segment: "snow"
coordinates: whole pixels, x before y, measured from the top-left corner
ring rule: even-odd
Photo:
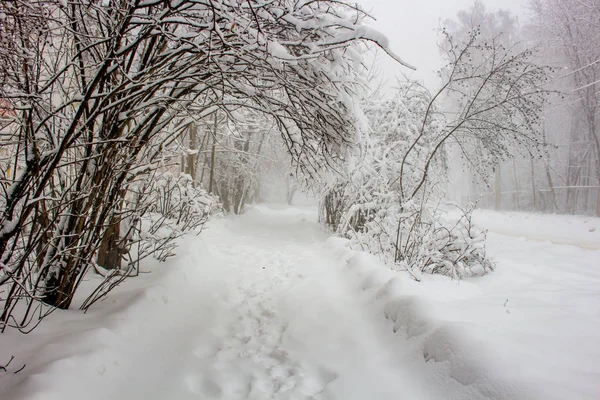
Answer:
[[[389,55],[400,64],[410,69],[415,70],[416,68],[405,61],[391,50],[389,39],[383,34],[377,30],[365,25],[355,27],[347,32],[339,34],[333,41],[343,42],[355,39],[362,39],[376,43]],[[353,27],[349,26],[347,27],[351,28]]]
[[[17,228],[19,220],[20,219],[16,218],[15,219],[3,221],[5,222],[2,225],[2,229],[0,229],[0,236],[3,236],[11,233]]]
[[[481,343],[493,358],[489,363],[496,377],[502,375],[509,381],[524,380],[535,392],[535,399],[600,399],[600,347],[597,342],[600,335],[600,250],[597,233],[588,231],[590,226],[599,226],[600,218],[485,211],[475,212],[475,222],[489,229],[487,251],[497,264],[495,272],[482,278],[453,282],[440,277],[431,277],[422,285],[405,285],[404,293],[426,300],[433,320],[457,327],[474,342]]]
[[[0,366],[15,356],[6,373],[0,373],[0,391],[6,399],[238,399],[545,399],[597,399],[600,395],[600,349],[596,342],[600,332],[600,291],[599,250],[590,248],[586,236],[598,234],[583,228],[598,225],[599,219],[479,212],[475,218],[490,229],[488,250],[497,262],[497,271],[485,277],[457,282],[444,277],[428,276],[421,284],[381,264],[372,256],[348,249],[346,240],[331,237],[318,225],[314,208],[274,206],[256,206],[243,216],[212,220],[202,235],[183,238],[176,257],[165,264],[145,263],[141,276],[127,281],[104,301],[84,315],[74,309],[55,312],[28,336],[9,331],[0,336]],[[101,277],[91,274],[84,284],[90,287]],[[536,221],[533,227],[524,221]]]
[[[519,212],[497,212],[486,210],[477,210],[476,219],[489,230],[495,233],[512,236],[524,237],[530,240],[550,242],[557,244],[568,244],[584,248],[600,250],[600,218],[584,216],[560,215],[547,215]]]
[[[267,50],[269,54],[275,58],[283,60],[295,60],[296,58],[292,56],[284,46],[279,43],[275,41],[270,41],[267,46]]]

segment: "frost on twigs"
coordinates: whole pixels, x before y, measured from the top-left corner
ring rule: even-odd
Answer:
[[[414,279],[419,280],[422,273],[447,275],[455,279],[472,276],[481,276],[493,270],[493,263],[488,259],[485,249],[486,232],[472,223],[473,205],[463,209],[455,205],[452,211],[431,202],[420,203],[412,201],[400,206],[394,196],[377,196],[369,202],[361,204],[354,203],[350,208],[344,203],[344,199],[358,201],[349,185],[340,185],[335,189],[329,189],[321,206],[321,218],[340,235],[349,239],[353,247],[375,254],[394,269],[408,271]]]
[[[454,220],[448,216],[455,214],[432,204],[424,204],[420,205],[413,203],[407,205],[400,210],[396,210],[400,218],[392,221],[377,220],[372,223],[383,228],[380,232],[366,231],[359,239],[372,244],[379,240],[375,235],[381,235],[390,239],[392,251],[386,252],[387,260],[402,266],[417,276],[423,273],[446,275],[456,279],[472,276],[480,276],[493,271],[493,263],[487,258],[485,248],[486,233],[471,222],[474,205],[465,209],[455,206],[460,213]],[[399,232],[397,223],[401,226]]]
[[[0,36],[0,96],[11,111],[8,126],[2,126],[2,138],[10,149],[0,163],[0,331],[8,326],[23,329],[47,315],[43,307],[68,309],[86,273],[96,262],[107,270],[121,270],[135,243],[143,247],[151,242],[129,238],[136,220],[146,223],[159,259],[170,255],[167,238],[195,225],[197,221],[188,218],[193,197],[181,182],[173,187],[175,198],[157,198],[160,209],[148,208],[147,213],[128,209],[138,177],[164,167],[161,172],[178,170],[173,158],[164,163],[166,152],[191,123],[181,116],[188,116],[201,127],[213,114],[230,115],[240,109],[253,110],[274,122],[296,167],[310,177],[343,159],[343,151],[353,140],[352,114],[354,94],[360,91],[361,63],[357,62],[355,48],[365,41],[387,43],[373,31],[360,28],[366,15],[359,7],[342,1],[289,2],[285,0],[263,1],[193,0],[159,1],[17,0],[0,2],[2,25]]]
[[[133,184],[125,201],[125,209],[121,223],[122,240],[126,242],[126,252],[123,256],[126,265],[122,268],[107,270],[96,264],[94,266],[97,272],[103,275],[104,279],[82,304],[81,309],[86,311],[95,303],[103,298],[126,278],[140,273],[140,261],[150,256],[161,262],[174,255],[177,247],[177,239],[189,232],[200,233],[210,215],[220,211],[219,199],[209,194],[201,187],[194,187],[191,177],[185,174],[175,177],[170,172],[147,174]]]
[[[395,269],[407,270],[416,280],[423,273],[443,274],[455,278],[482,275],[492,270],[492,265],[485,255],[485,234],[471,224],[472,207],[463,211],[461,219],[452,224],[446,223],[436,201],[443,195],[442,186],[446,180],[445,157],[444,153],[432,154],[430,149],[435,147],[444,134],[444,118],[435,107],[431,106],[431,97],[425,89],[414,83],[401,83],[396,94],[392,99],[384,101],[372,101],[365,105],[365,113],[369,119],[371,129],[364,156],[346,176],[338,178],[325,189],[320,212],[321,220],[340,235],[347,237],[356,248],[376,254]]]

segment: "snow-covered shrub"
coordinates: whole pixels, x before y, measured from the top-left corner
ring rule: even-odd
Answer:
[[[123,253],[124,267],[107,270],[96,263],[94,266],[97,272],[104,276],[104,280],[85,301],[81,308],[85,310],[108,294],[116,286],[129,276],[138,275],[140,261],[150,256],[162,262],[174,255],[177,247],[177,239],[188,232],[199,234],[210,216],[221,211],[221,207],[217,197],[209,194],[201,187],[194,187],[191,177],[185,173],[176,177],[169,172],[162,172],[147,175],[133,183],[126,198],[119,231],[121,235],[121,247],[128,249]]]
[[[387,209],[372,213],[361,229],[344,233],[347,237],[369,251],[379,255],[381,259],[402,269],[407,269],[416,279],[422,273],[441,274],[457,278],[468,276],[480,276],[493,270],[493,265],[487,257],[485,250],[486,233],[474,225],[471,220],[473,208],[460,209],[460,215],[457,220],[451,220],[447,211],[439,208],[436,204],[409,202],[402,207],[394,205]]]
[[[327,190],[321,202],[320,215],[321,221],[325,223],[338,234],[349,239],[354,246],[377,255],[396,269],[408,270],[417,280],[422,273],[441,274],[457,278],[469,276],[481,276],[493,270],[493,265],[486,256],[485,247],[486,234],[471,222],[473,207],[461,209],[459,219],[452,220],[449,216],[454,214],[442,209],[435,203],[410,201],[400,205],[398,193],[393,191],[381,191],[361,190],[349,182],[338,182]]]
[[[438,91],[431,93],[420,84],[413,82],[400,82],[394,98],[383,101],[368,100],[363,108],[370,130],[364,133],[360,123],[357,128],[364,140],[359,144],[360,153],[349,157],[349,170],[327,187],[323,196],[321,219],[336,231],[372,251],[412,272],[441,273],[455,277],[484,274],[492,269],[492,264],[486,259],[483,244],[485,235],[471,225],[470,210],[465,211],[458,223],[450,227],[442,221],[437,206],[447,182],[446,146],[451,143],[477,175],[484,177],[502,160],[521,148],[531,152],[538,150],[543,140],[540,127],[541,114],[548,91],[541,89],[548,76],[549,68],[534,64],[532,50],[519,51],[516,47],[502,45],[501,41],[484,37],[476,26],[464,37],[453,37],[446,31],[441,32],[447,43],[444,53],[446,64],[438,74],[442,81]]]
[[[324,190],[320,210],[320,219],[338,234],[346,237],[362,249],[378,255],[383,260],[399,268],[406,269],[417,279],[421,273],[437,273],[459,278],[466,276],[482,275],[492,270],[492,265],[485,255],[485,234],[471,224],[471,208],[463,211],[460,219],[453,224],[444,220],[437,201],[443,193],[442,188],[446,180],[446,164],[443,151],[432,154],[432,148],[438,146],[443,137],[444,119],[433,106],[430,94],[417,83],[401,83],[395,97],[386,101],[372,101],[364,107],[371,131],[363,146],[361,156],[344,176],[339,176]]]
[[[189,232],[200,233],[209,216],[220,211],[220,205],[217,198],[211,195],[202,187],[194,187],[191,177],[185,173],[176,177],[168,171],[154,176],[150,176],[137,187],[141,190],[132,194],[132,201],[128,206],[133,210],[137,210],[130,222],[138,226],[132,232],[132,240],[139,243],[135,260],[151,255],[160,261],[164,261],[168,257],[174,255],[173,251],[176,247],[175,239]]]

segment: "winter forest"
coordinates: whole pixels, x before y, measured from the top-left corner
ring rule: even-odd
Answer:
[[[426,0],[420,3],[390,0],[61,0],[0,0],[0,399],[321,399],[592,400],[600,398],[600,23],[600,3],[596,0]]]

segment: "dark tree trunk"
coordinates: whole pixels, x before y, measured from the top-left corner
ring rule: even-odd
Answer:
[[[120,269],[122,257],[125,251],[122,246],[122,241],[120,237],[120,218],[113,217],[110,222],[110,224],[107,228],[104,234],[102,244],[98,252],[98,256],[97,261],[98,265],[106,269]]]
[[[190,151],[187,156],[186,159],[185,173],[191,176],[192,180],[192,185],[195,186],[196,182],[196,161],[197,155],[195,152],[197,149],[197,125],[191,122],[188,128],[189,136],[189,149]]]
[[[217,124],[218,122],[217,117],[218,117],[216,112],[215,111],[214,118],[214,122],[213,139],[211,153],[211,160],[209,180],[209,193],[213,192],[214,173],[215,165],[216,142],[217,130]]]

